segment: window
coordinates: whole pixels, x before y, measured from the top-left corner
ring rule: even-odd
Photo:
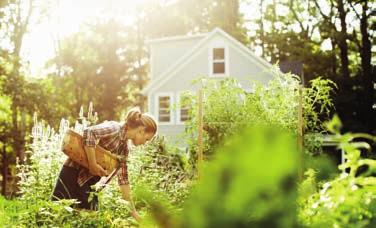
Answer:
[[[190,103],[189,94],[185,93],[178,93],[178,106],[177,111],[178,123],[183,123],[189,119],[189,115]]]
[[[172,121],[171,118],[171,109],[170,111],[171,105],[171,96],[167,95],[161,95],[156,97],[159,99],[157,100],[158,104],[158,121],[161,123],[169,123]]]
[[[190,110],[186,107],[182,107],[180,110],[180,121],[183,122],[184,122],[189,119],[189,115],[188,110]]]
[[[224,48],[213,48],[212,51],[212,74],[225,74],[226,72],[226,63],[225,59],[226,53],[225,54],[226,49]]]

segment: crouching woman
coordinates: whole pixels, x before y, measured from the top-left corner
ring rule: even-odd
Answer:
[[[77,207],[82,209],[97,210],[98,206],[98,199],[96,195],[89,202],[89,196],[93,186],[99,181],[101,177],[109,175],[108,171],[103,169],[96,161],[95,152],[95,148],[98,144],[105,149],[128,158],[128,150],[127,141],[130,139],[135,146],[144,144],[150,140],[156,135],[157,129],[157,125],[153,117],[145,113],[141,113],[139,109],[133,108],[128,112],[124,123],[120,123],[115,121],[107,121],[97,125],[91,126],[84,130],[83,135],[83,140],[84,148],[88,158],[89,169],[84,168],[77,163],[68,158],[65,162],[61,170],[56,184],[52,194],[52,200],[67,199],[76,199],[78,203]],[[131,203],[132,209],[131,214],[136,220],[141,220],[134,206],[129,185],[127,166],[126,162],[120,162],[120,168],[117,173],[118,181],[122,194],[123,198]]]

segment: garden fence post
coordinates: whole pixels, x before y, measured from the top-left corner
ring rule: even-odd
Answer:
[[[201,89],[199,89],[198,94],[198,152],[197,163],[198,177],[200,178],[202,174],[202,170],[203,152],[203,90]]]
[[[2,171],[2,194],[5,198],[7,194],[7,183],[8,175],[7,177],[8,167],[8,161],[6,151],[6,146],[5,142],[3,142],[2,161],[2,166],[3,164]]]
[[[297,140],[299,157],[298,166],[298,177],[301,182],[303,179],[303,173],[304,169],[303,165],[304,159],[304,147],[303,143],[304,129],[304,119],[303,114],[304,116],[303,109],[303,87],[300,83],[299,86],[299,96],[298,115],[298,131]]]

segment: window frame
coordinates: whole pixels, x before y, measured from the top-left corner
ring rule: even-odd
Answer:
[[[184,125],[185,123],[185,121],[181,121],[181,114],[180,99],[182,95],[185,92],[180,91],[178,93],[177,91],[176,107],[176,124],[179,125]]]
[[[208,59],[209,65],[209,77],[217,78],[224,77],[228,77],[229,75],[229,49],[227,45],[213,45],[209,47],[209,55]],[[213,55],[214,49],[221,49],[219,48],[224,49],[224,58],[222,61],[216,60],[214,60],[214,56]],[[225,69],[224,73],[214,73],[214,66],[213,66],[215,62],[219,63],[224,62]]]
[[[173,125],[174,123],[174,114],[173,110],[174,98],[173,93],[169,92],[161,92],[155,94],[155,99],[154,103],[155,111],[155,115],[159,125]],[[162,97],[169,97],[170,99],[169,105],[170,111],[170,121],[168,122],[161,122],[159,119],[159,109],[160,111],[159,102],[159,98]]]

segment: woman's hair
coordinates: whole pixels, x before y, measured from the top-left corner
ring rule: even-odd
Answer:
[[[157,125],[153,117],[150,115],[146,113],[141,113],[140,109],[136,107],[133,107],[135,108],[130,109],[127,114],[125,119],[126,123],[126,128],[136,128],[140,126],[144,126],[146,132],[155,134],[157,131]]]

